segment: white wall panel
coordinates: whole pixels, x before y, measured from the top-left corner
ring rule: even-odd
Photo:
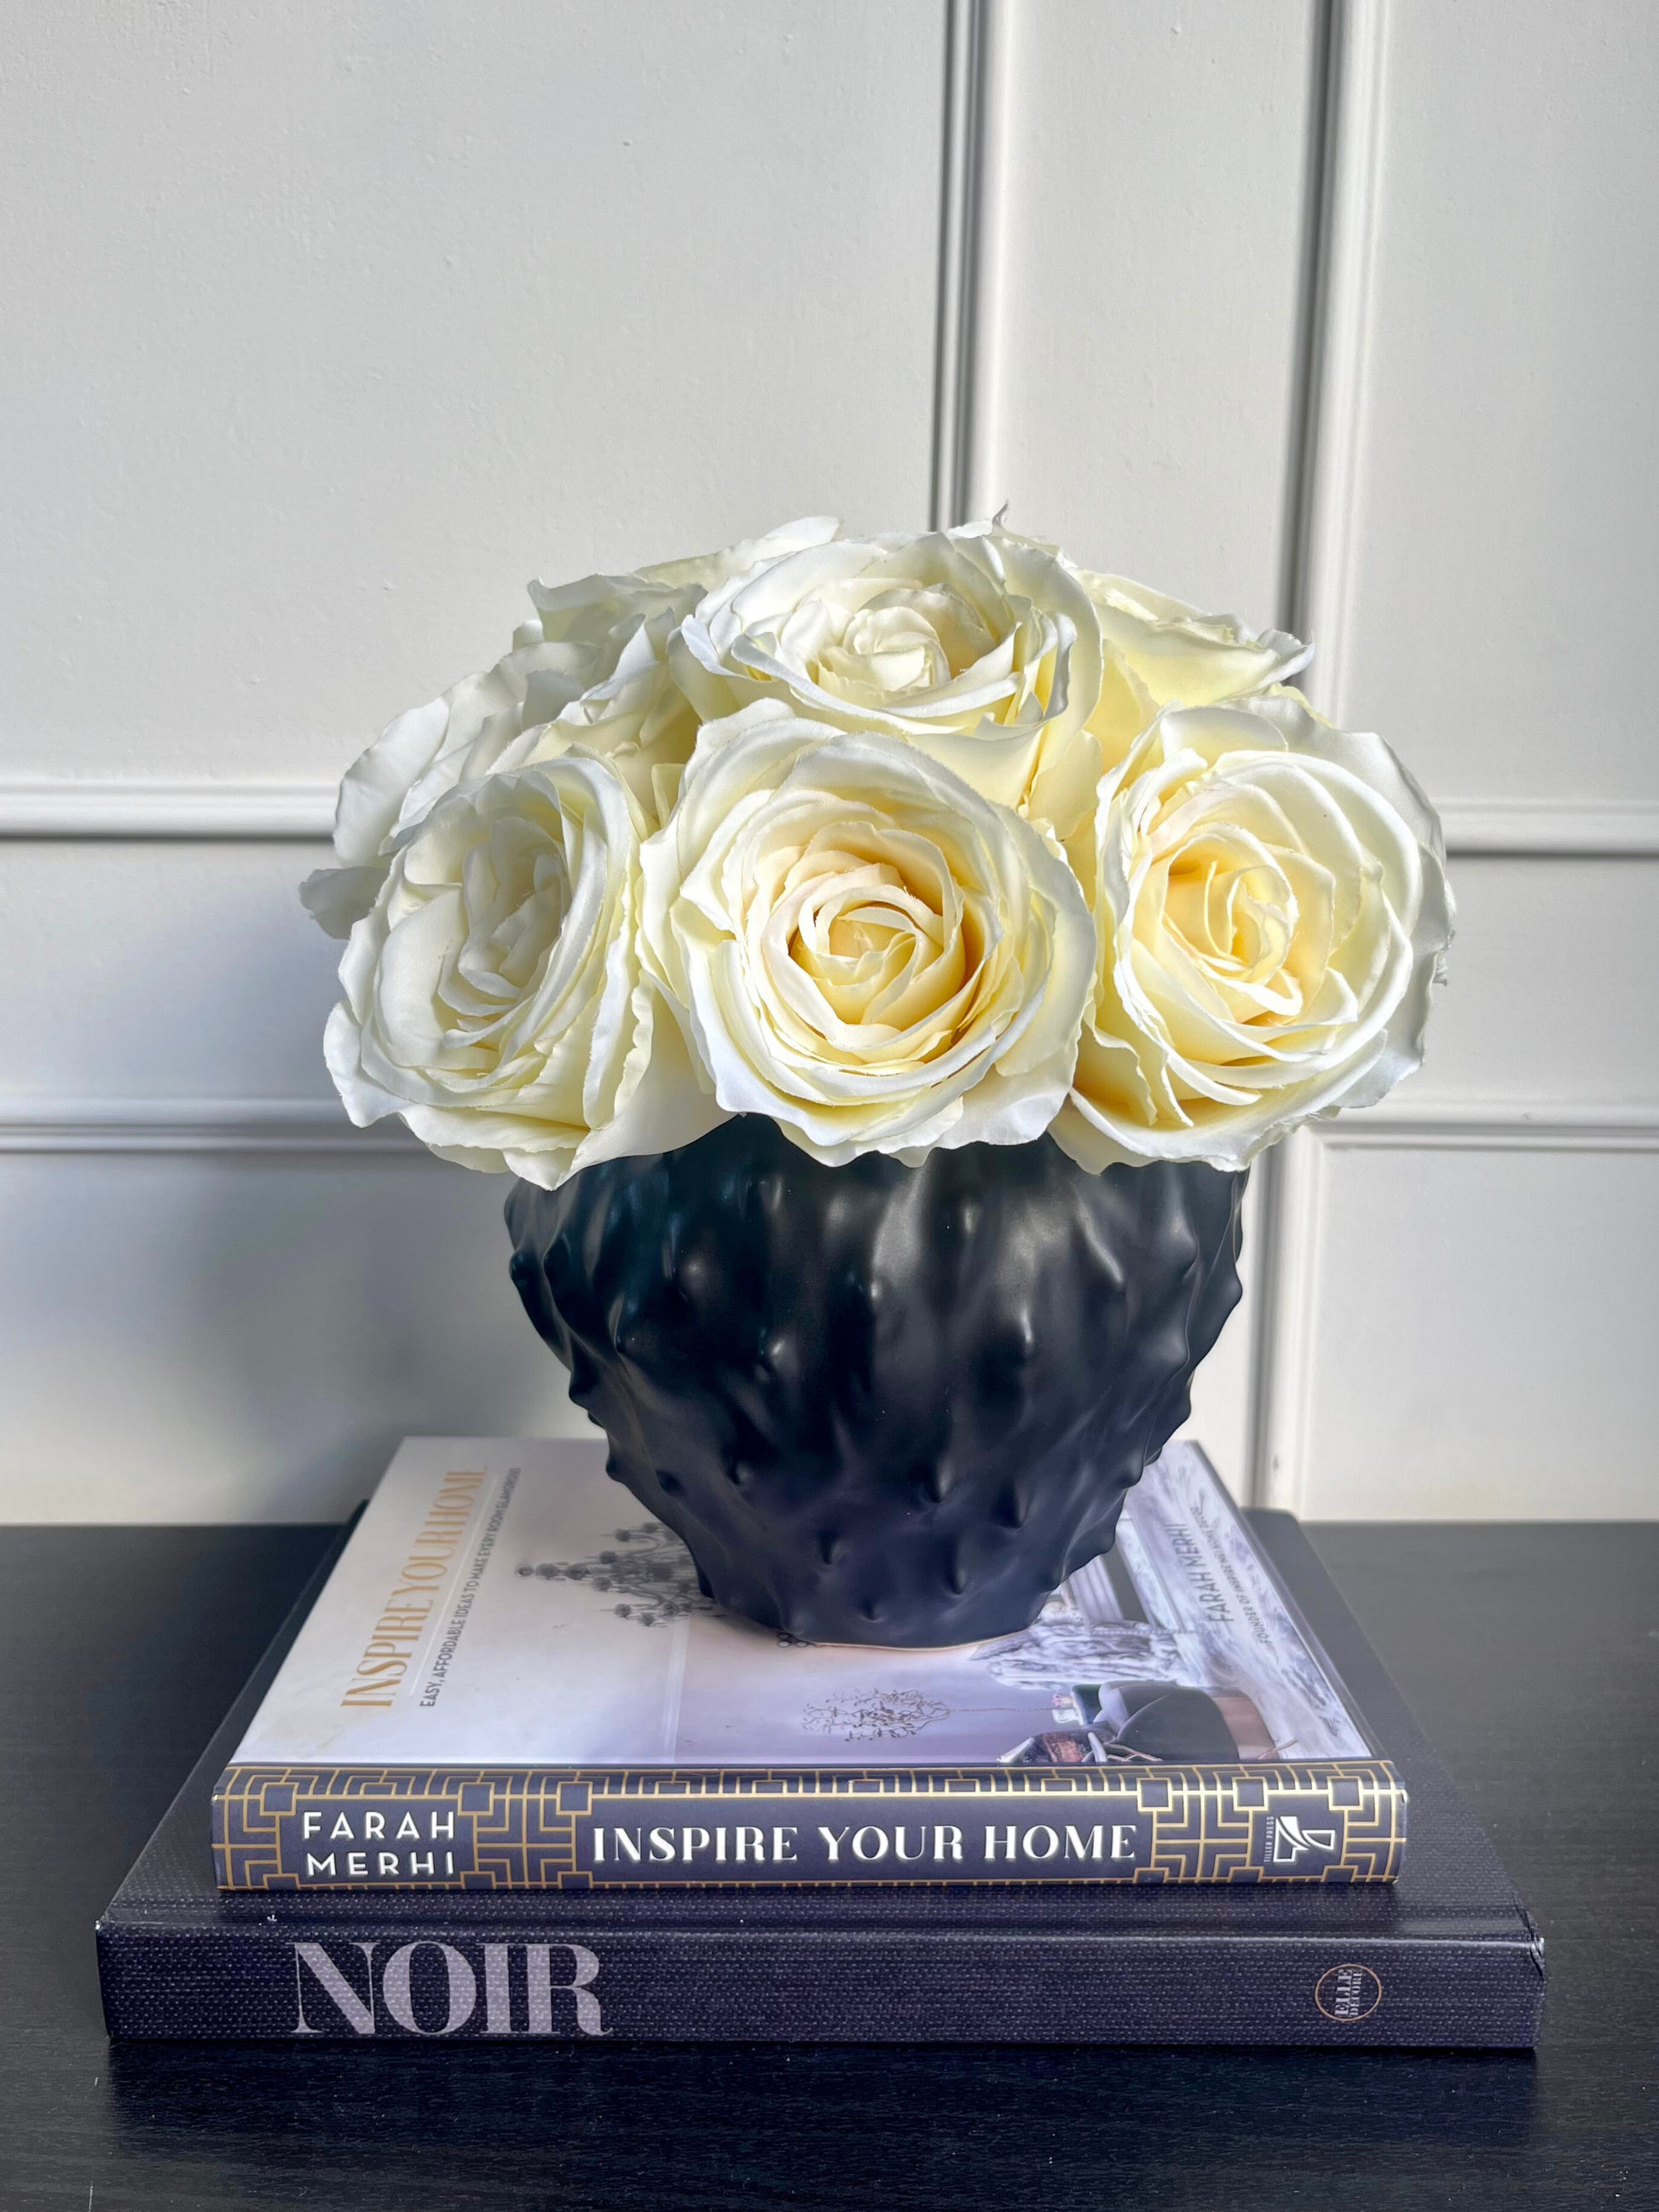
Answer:
[[[1324,1213],[1309,1363],[1312,1386],[1309,1468],[1300,1505],[1313,1518],[1649,1518],[1659,1514],[1659,1376],[1653,1252],[1659,1248],[1659,1150],[1592,1153],[1516,1150],[1394,1150],[1329,1149],[1323,1162]]]
[[[1659,1285],[1641,1214],[1659,1176],[1659,865],[1638,858],[1491,858],[1454,864],[1460,918],[1449,975],[1431,1022],[1425,1066],[1378,1109],[1347,1115],[1296,1139],[1279,1170],[1279,1261],[1257,1371],[1263,1383],[1257,1482],[1265,1500],[1329,1516],[1551,1511],[1505,1439],[1534,1431],[1544,1453],[1572,1438],[1578,1511],[1659,1516],[1659,1480],[1638,1480],[1628,1447],[1643,1420],[1645,1368],[1632,1347],[1659,1337]]]
[[[510,1247],[501,1214],[509,1181],[447,1167],[422,1155],[366,1157],[346,1149],[319,1154],[0,1154],[0,1521],[176,1521],[334,1518],[365,1493],[403,1433],[591,1434],[565,1393],[563,1370],[532,1331],[507,1273]],[[1236,1316],[1197,1382],[1192,1428],[1237,1492],[1243,1463],[1246,1338]]]
[[[998,404],[986,475],[1016,525],[1060,541],[1090,566],[1128,573],[1181,595],[1267,622],[1280,612],[1303,258],[1313,10],[1302,3],[1241,9],[1224,0],[1182,0],[1172,7],[1099,6],[1095,0],[1047,0],[1015,11],[1006,106],[1009,179],[997,354]]]
[[[446,1169],[425,1158],[13,1157],[0,1158],[0,1496],[8,1521],[179,1521],[336,1518],[368,1492],[404,1433],[591,1433],[564,1392],[564,1373],[529,1327],[507,1273],[511,1249],[501,1215],[506,1180]]]
[[[998,88],[1006,198],[997,223],[996,317],[981,340],[981,383],[991,409],[977,472],[993,504],[1007,498],[1013,525],[1058,540],[1089,565],[1133,574],[1176,593],[1266,623],[1281,613],[1296,417],[1314,10],[1300,4],[1249,10],[1200,0],[1159,10],[1045,0],[1012,11]],[[1254,1312],[1249,1291],[1261,1221],[1253,1198],[1247,1220],[1246,1299],[1196,1378],[1189,1428],[1241,1494],[1249,1486]]]
[[[1658,19],[1637,2],[1340,0],[1328,107],[1312,4],[984,0],[985,105],[959,66],[951,112],[985,189],[952,171],[937,391],[944,0],[481,2],[63,2],[14,10],[0,94],[0,415],[10,441],[0,545],[0,938],[7,1024],[0,1092],[0,1518],[287,1518],[340,1510],[404,1432],[580,1427],[510,1290],[501,1183],[343,1131],[319,1063],[337,957],[294,900],[317,845],[266,842],[319,821],[329,781],[385,720],[503,649],[526,579],[692,550],[823,506],[877,527],[922,520],[936,437],[945,503],[966,480],[1087,559],[1260,620],[1312,605],[1344,713],[1389,735],[1484,856],[1453,860],[1462,922],[1424,1073],[1376,1115],[1308,1139],[1252,1182],[1242,1308],[1196,1381],[1192,1426],[1237,1488],[1324,1516],[1659,1514],[1651,1450],[1659,1186],[1659,793],[1646,659],[1659,572],[1659,454],[1646,368],[1659,342]],[[1335,258],[1310,293],[1313,237]]]
[[[8,1100],[48,1099],[333,1097],[321,1055],[321,1024],[338,993],[335,975],[343,946],[322,935],[298,902],[297,884],[329,850],[304,843],[73,842],[52,840],[0,847],[0,941],[5,955],[6,1049],[0,1065],[0,1122]]]
[[[1659,59],[1653,12],[1623,0],[1564,11],[1543,0],[1438,7],[1344,0],[1329,137],[1335,370],[1321,387],[1309,574],[1325,652],[1322,702],[1346,721],[1382,729],[1447,809],[1461,921],[1424,1071],[1381,1109],[1299,1142],[1279,1166],[1277,1260],[1264,1305],[1257,1481],[1273,1502],[1336,1516],[1659,1515],[1649,1444],[1659,1287],[1650,1257],[1659,1175],[1659,876],[1645,639],[1659,568],[1659,457],[1644,363],[1659,331],[1659,279],[1650,250],[1659,189],[1650,122]]]
[[[1555,859],[1455,859],[1451,872],[1459,912],[1446,986],[1437,997],[1425,1066],[1399,1094],[1402,1103],[1552,1102],[1659,1102],[1659,861],[1625,858]]]
[[[0,90],[0,409],[12,441],[0,551],[9,639],[0,662],[0,775],[332,777],[386,720],[505,651],[532,573],[560,577],[700,550],[798,513],[842,508],[871,527],[926,519],[944,13],[933,0],[779,9],[763,0],[483,0],[448,8],[387,0],[55,2],[9,9]]]
[[[1345,706],[1362,723],[1392,735],[1437,797],[1624,800],[1659,797],[1650,644],[1659,565],[1659,419],[1653,404],[1652,363],[1659,346],[1659,11],[1636,0],[1462,0],[1462,5],[1397,4],[1389,10],[1376,245]]]

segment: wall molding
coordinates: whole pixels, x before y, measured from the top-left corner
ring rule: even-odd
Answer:
[[[327,842],[331,836],[336,793],[334,784],[211,781],[0,781],[0,840],[173,842]],[[1659,801],[1613,799],[1588,802],[1463,799],[1438,801],[1451,856],[1524,858],[1659,857]]]
[[[1449,855],[1546,859],[1659,857],[1659,800],[1558,801],[1545,799],[1489,800],[1448,799],[1438,803]]]
[[[979,518],[1000,502],[992,478],[997,398],[995,332],[1000,308],[1001,232],[1006,200],[1007,94],[1011,0],[947,0],[931,504],[932,526],[939,529]]]
[[[1295,426],[1285,617],[1288,629],[1319,641],[1319,653],[1304,680],[1316,705],[1340,721],[1344,653],[1348,626],[1374,274],[1386,44],[1386,0],[1322,0],[1310,124],[1304,349]],[[1311,1385],[1307,1364],[1322,1208],[1323,1155],[1316,1139],[1297,1134],[1269,1157],[1263,1176],[1254,1283],[1247,1490],[1250,1503],[1297,1510],[1302,1494]]]
[[[1495,1152],[1647,1152],[1659,1150],[1659,1102],[1597,1103],[1418,1101],[1408,1097],[1390,1098],[1376,1107],[1338,1115],[1333,1121],[1308,1124],[1310,1135],[1322,1151],[1449,1150]]]
[[[1447,1152],[1589,1155],[1659,1152],[1659,1101],[1614,1103],[1417,1100],[1407,1094],[1371,1108],[1307,1124],[1257,1164],[1263,1182],[1255,1284],[1250,1439],[1252,1503],[1300,1512],[1307,1490],[1313,1399],[1316,1304],[1321,1278],[1329,1161],[1346,1152]]]
[[[328,841],[332,835],[337,787],[333,784],[198,779],[173,781],[63,780],[0,781],[0,837],[80,840]]]
[[[408,1157],[431,1158],[395,1120],[364,1130],[353,1126],[337,1100],[244,1098],[17,1099],[0,1101],[0,1152],[388,1152]],[[1290,1210],[1297,1212],[1320,1195],[1312,1154],[1348,1151],[1440,1150],[1604,1152],[1659,1151],[1659,1103],[1443,1102],[1392,1099],[1377,1107],[1310,1124],[1291,1143],[1266,1156],[1264,1179],[1298,1183]]]
[[[0,1152],[388,1151],[408,1156],[431,1157],[395,1120],[358,1129],[335,1098],[163,1097],[0,1098]],[[1378,1106],[1307,1124],[1288,1144],[1265,1156],[1259,1171],[1270,1182],[1285,1161],[1308,1161],[1311,1152],[1420,1150],[1642,1152],[1659,1149],[1659,1102],[1421,1101],[1396,1095]]]
[[[1325,1154],[1346,1152],[1447,1151],[1601,1153],[1659,1152],[1659,1101],[1585,1104],[1550,1102],[1435,1102],[1395,1098],[1375,1108],[1307,1125],[1286,1144],[1264,1157],[1255,1171],[1265,1185],[1255,1290],[1259,1329],[1265,1322],[1276,1350],[1261,1399],[1278,1411],[1260,1417],[1265,1446],[1290,1418],[1282,1378],[1286,1347],[1306,1339],[1307,1301],[1316,1273]],[[244,1098],[56,1098],[0,1100],[0,1153],[320,1153],[432,1158],[395,1119],[362,1130],[352,1124],[337,1100]]]
[[[431,1160],[432,1157],[394,1120],[357,1129],[336,1099],[96,1098],[0,1100],[0,1153],[67,1154],[337,1154],[357,1157],[384,1155]]]
[[[1305,680],[1316,704],[1340,722],[1345,648],[1349,622],[1376,252],[1387,32],[1386,0],[1325,0],[1319,44],[1320,76],[1310,127],[1316,155],[1310,167],[1314,204],[1305,226],[1310,240],[1304,356],[1286,616],[1294,633],[1318,640],[1319,653]]]
[[[1253,1172],[1262,1179],[1258,1227],[1260,1243],[1254,1279],[1251,1390],[1248,1425],[1249,1503],[1298,1512],[1304,1494],[1312,1402],[1311,1348],[1324,1214],[1325,1150],[1306,1126],[1258,1161]]]

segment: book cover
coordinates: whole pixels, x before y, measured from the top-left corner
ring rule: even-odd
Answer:
[[[1128,1497],[1115,1549],[1072,1576],[1024,1632],[940,1651],[808,1644],[720,1613],[702,1597],[684,1546],[605,1477],[600,1443],[416,1439],[399,1451],[214,1794],[213,1841],[222,1886],[266,1893],[307,1887],[477,1888],[949,1882],[1347,1882],[1394,1879],[1405,1846],[1406,1793],[1341,1681],[1200,1450],[1174,1444]]]
[[[1013,1884],[414,1893],[407,1890],[221,1893],[204,1841],[213,1784],[245,1735],[313,1593],[308,1593],[99,1923],[97,1950],[110,2033],[147,2038],[254,2039],[998,2041],[1522,2048],[1534,2042],[1545,1990],[1542,1947],[1487,1839],[1457,1794],[1292,1518],[1254,1511],[1249,1523],[1304,1620],[1390,1750],[1413,1798],[1413,1847],[1395,1883],[1212,1885]]]

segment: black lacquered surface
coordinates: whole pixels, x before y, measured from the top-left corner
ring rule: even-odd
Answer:
[[[1552,1985],[1542,2050],[1531,2057],[1086,2050],[523,2046],[494,2049],[108,2046],[100,2017],[90,1927],[325,1543],[323,1530],[0,1531],[0,1739],[7,1846],[0,1863],[0,2206],[12,2208],[799,2208],[928,2212],[1024,2206],[1649,2206],[1659,2202],[1654,2014],[1659,1948],[1659,1528],[1317,1530],[1319,1549],[1494,1839],[1551,1942]]]

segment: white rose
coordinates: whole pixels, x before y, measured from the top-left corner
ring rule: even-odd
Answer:
[[[645,845],[641,959],[681,1009],[722,1109],[769,1115],[801,1148],[832,1166],[872,1151],[915,1159],[932,1146],[1024,1142],[1042,1133],[1067,1092],[1092,969],[1093,932],[1083,894],[1063,860],[1028,823],[976,792],[925,753],[881,729],[845,733],[799,718],[773,700],[702,728],[671,822]]]
[[[1127,579],[1077,569],[1076,574],[1091,604],[1102,642],[1101,682],[1085,727],[1089,744],[1073,744],[1052,757],[1033,792],[1029,811],[1054,823],[1060,837],[1069,839],[1093,810],[1098,775],[1120,766],[1134,742],[1167,706],[1198,707],[1245,698],[1280,684],[1310,659],[1311,649],[1285,632],[1255,632],[1230,615],[1208,615]]]
[[[514,650],[485,673],[467,677],[441,697],[398,717],[346,773],[340,788],[334,841],[341,867],[314,872],[301,890],[307,908],[330,934],[343,937],[374,902],[400,836],[459,784],[558,757],[574,747],[613,759],[653,827],[672,804],[674,779],[695,741],[698,718],[669,678],[667,639],[708,591],[785,553],[832,538],[840,526],[831,518],[812,518],[719,552],[617,575],[592,575],[563,586],[530,586],[538,613],[514,633]]]
[[[1454,916],[1438,823],[1425,799],[1379,738],[1340,732],[1315,715],[1295,692],[1279,691],[1242,706],[1166,710],[1101,783],[1096,819],[1067,848],[1096,911],[1098,969],[1071,1093],[1053,1133],[1072,1157],[1092,1170],[1115,1161],[1197,1159],[1236,1169],[1308,1116],[1374,1103],[1419,1064],[1431,983],[1441,975]]]
[[[361,1127],[394,1113],[439,1157],[479,1170],[514,1172],[548,1189],[592,1160],[672,1148],[704,1133],[722,1118],[690,1065],[678,1027],[639,973],[635,929],[640,889],[638,827],[626,787],[611,763],[572,753],[531,769],[491,777],[442,798],[392,856],[372,911],[355,926],[339,971],[346,995],[326,1024],[325,1058],[352,1120]]]
[[[1094,607],[1107,651],[1133,678],[1156,710],[1170,705],[1198,706],[1217,703],[1261,692],[1308,664],[1312,649],[1285,632],[1255,632],[1231,615],[1208,615],[1127,579],[1079,570],[1079,578]]]
[[[1100,653],[1098,627],[1077,575],[1052,550],[988,524],[919,537],[838,541],[803,549],[708,593],[670,646],[677,682],[708,721],[761,699],[782,697],[813,721],[848,730],[877,730],[908,740],[988,797],[1012,807],[1026,803],[1035,780],[1077,739],[1099,693]]]

